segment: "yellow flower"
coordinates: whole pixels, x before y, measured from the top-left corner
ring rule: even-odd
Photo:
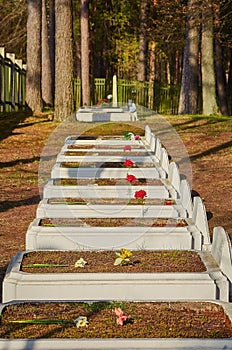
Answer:
[[[120,251],[120,253],[118,252],[115,253],[117,258],[116,259],[114,263],[115,266],[120,265],[127,265],[129,263],[130,259],[131,255],[132,257],[132,252],[124,248],[121,248]]]
[[[122,259],[126,259],[131,257],[132,256],[132,252],[126,249],[122,248],[120,250],[120,255]]]

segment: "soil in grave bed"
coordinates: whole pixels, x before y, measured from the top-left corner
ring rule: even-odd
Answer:
[[[115,251],[85,251],[81,252],[65,251],[37,251],[26,253],[25,252],[21,266],[21,271],[31,273],[153,273],[198,272],[205,272],[206,268],[198,253],[193,251],[163,250],[152,251],[146,250],[137,250],[135,251],[130,251],[132,254],[128,262],[122,265],[114,265],[115,260],[117,257]],[[83,268],[75,267],[75,262],[82,258],[87,262]]]
[[[99,168],[125,168],[121,162],[88,162],[82,161],[84,162],[61,162],[61,168],[78,168],[82,167]],[[131,167],[129,167],[130,169],[142,167],[140,168],[148,168],[152,167],[153,168],[155,167],[155,163],[151,162],[147,162],[145,163],[141,162],[137,162]]]
[[[58,197],[60,198],[54,198],[48,199],[48,204],[56,204],[77,205],[102,205],[107,204],[126,205],[136,205],[141,204],[138,199],[134,198],[129,199],[127,198],[73,198],[62,198]],[[169,199],[145,198],[142,203],[146,205],[172,205],[176,204],[175,200],[171,199]]]
[[[131,185],[126,179],[112,178],[77,178],[67,179],[63,178],[61,179],[57,179],[53,180],[53,185],[56,186],[84,186],[88,185],[109,186],[132,186],[130,185],[137,186],[163,186],[163,185],[162,181],[158,179],[138,178]]]
[[[42,218],[39,222],[39,226],[50,227],[62,226],[65,227],[85,227],[89,226],[100,227],[118,227],[122,226],[135,227],[141,226],[139,227],[184,227],[188,225],[184,219],[162,218],[152,219],[154,218]]]
[[[27,302],[5,307],[2,314],[0,332],[0,338],[10,339],[41,338],[86,338],[90,339],[99,338],[228,338],[232,337],[232,331],[231,322],[221,306],[215,303],[204,302],[122,302],[94,302],[90,303],[78,302],[45,302],[39,303],[33,302]],[[117,317],[115,313],[115,308],[120,308],[126,317],[122,326],[117,323]],[[87,317],[83,321],[78,323],[78,317]]]
[[[121,135],[89,135],[79,135],[77,136],[71,136],[70,135],[69,140],[101,140],[125,140],[125,138]]]
[[[69,140],[101,140],[110,140],[108,139],[117,140],[122,140],[124,139],[122,135],[115,135],[111,136],[105,135],[101,136],[97,135],[79,135],[75,136],[76,135],[69,137]]]

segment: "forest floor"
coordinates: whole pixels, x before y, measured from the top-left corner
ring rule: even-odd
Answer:
[[[109,134],[119,133],[123,131],[122,123],[118,124],[120,130],[118,131],[108,123],[106,129],[103,123],[88,124],[75,122],[75,127],[70,129],[68,123],[62,129],[58,123],[49,119],[47,115],[34,116],[24,113],[17,113],[8,115],[0,114],[0,140],[1,144],[0,163],[0,290],[5,272],[11,258],[19,251],[25,250],[25,237],[29,224],[35,217],[38,204],[40,200],[40,191],[38,185],[50,173],[43,170],[47,159],[51,156],[55,157],[68,134],[80,134],[84,132],[88,134]],[[206,208],[211,237],[215,226],[223,226],[232,238],[232,209],[231,205],[232,191],[232,118],[218,117],[182,116],[165,116],[165,121],[173,127],[187,151],[191,167],[191,183],[193,195],[200,195],[204,202]],[[152,130],[157,128],[157,119],[147,118],[135,124],[144,128],[146,124],[150,125]],[[58,141],[54,147],[54,140]],[[174,160],[176,155],[171,154]]]

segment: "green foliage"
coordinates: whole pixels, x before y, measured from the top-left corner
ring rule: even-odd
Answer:
[[[80,1],[78,0],[73,0],[73,31],[74,41],[80,42],[81,35],[80,30]]]
[[[100,312],[102,310],[112,308],[112,303],[108,302],[95,302],[87,303],[88,302],[80,304],[85,308],[85,310],[89,312],[96,313]]]
[[[113,72],[117,72],[120,76],[120,71],[130,71],[134,66],[136,59],[136,51],[138,51],[138,44],[136,32],[139,25],[139,1],[107,1],[95,0],[90,6],[90,30],[91,44],[93,56],[93,62],[98,61],[101,67],[94,66],[95,76],[106,76],[106,70]]]

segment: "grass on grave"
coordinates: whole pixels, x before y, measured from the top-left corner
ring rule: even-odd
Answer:
[[[103,122],[105,123],[100,123],[84,132],[83,135],[91,135],[96,136],[94,135],[102,136],[123,135],[127,132],[131,132],[136,135],[137,134],[141,136],[145,135],[144,134],[144,129],[135,125],[131,123],[130,124],[121,122],[109,122],[107,123]]]

